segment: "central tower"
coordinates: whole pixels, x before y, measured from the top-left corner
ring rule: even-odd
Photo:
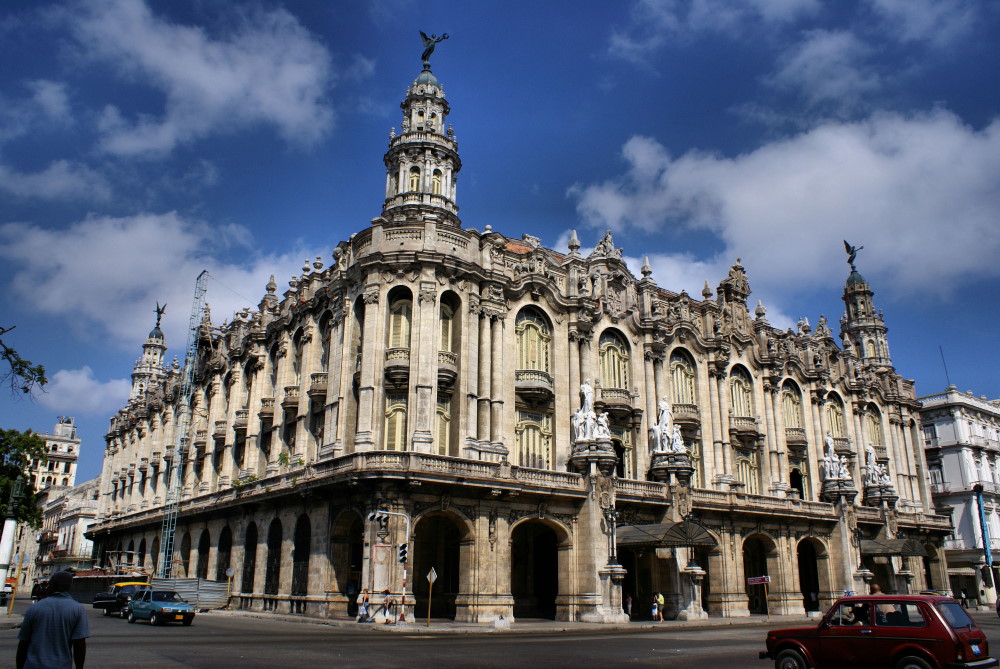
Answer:
[[[441,225],[461,227],[456,200],[456,177],[461,168],[454,131],[446,122],[450,109],[443,88],[431,70],[429,59],[431,49],[425,50],[422,71],[407,90],[405,99],[400,106],[403,112],[401,133],[396,135],[394,127],[391,132],[389,147],[384,157],[387,172],[386,193],[382,216],[388,224],[409,223],[435,217]]]

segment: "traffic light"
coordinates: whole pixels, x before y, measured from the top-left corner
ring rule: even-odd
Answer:
[[[404,542],[398,545],[398,561],[401,563],[406,563],[408,559],[408,543]]]

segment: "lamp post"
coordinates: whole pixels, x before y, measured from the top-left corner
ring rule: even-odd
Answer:
[[[14,536],[17,522],[15,517],[17,506],[23,496],[23,491],[25,480],[23,474],[20,474],[11,487],[11,492],[6,509],[6,517],[0,542],[0,590],[6,583],[7,576],[14,547]]]

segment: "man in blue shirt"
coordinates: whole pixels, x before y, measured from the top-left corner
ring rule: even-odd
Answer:
[[[90,636],[86,609],[68,594],[73,576],[72,572],[62,571],[53,575],[49,581],[47,597],[30,607],[25,615],[18,635],[19,641],[16,660],[17,669],[74,669],[83,669],[86,655],[86,638]]]

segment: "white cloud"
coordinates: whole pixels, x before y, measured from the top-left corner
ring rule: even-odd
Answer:
[[[20,172],[13,168],[0,164],[0,190],[22,198],[63,199],[73,199],[93,201],[101,201],[109,199],[111,195],[111,188],[106,179],[99,173],[86,166],[59,159],[40,172],[30,173]]]
[[[671,227],[704,230],[716,235],[723,248],[716,256],[729,262],[736,257],[753,258],[752,282],[766,294],[787,294],[825,284],[845,273],[842,239],[867,247],[858,260],[860,271],[885,278],[883,288],[898,293],[923,291],[944,296],[970,278],[1000,276],[995,259],[1000,250],[1000,193],[996,175],[1000,173],[1000,120],[977,132],[946,111],[910,117],[885,113],[857,123],[830,123],[733,158],[694,152],[675,158],[651,138],[632,137],[623,150],[629,170],[615,180],[570,189],[580,215],[590,226],[620,229],[632,225],[652,232]]]
[[[124,379],[114,379],[106,381],[100,381],[95,378],[92,370],[88,365],[76,370],[60,370],[53,374],[43,393],[37,395],[39,403],[60,414],[75,414],[108,415],[118,410],[128,399],[131,388],[131,381]]]
[[[258,124],[273,124],[286,140],[307,145],[324,137],[332,127],[334,117],[325,96],[331,80],[330,57],[325,47],[289,13],[283,9],[238,11],[228,20],[229,30],[216,38],[200,27],[178,25],[153,14],[143,0],[87,0],[72,21],[73,30],[86,55],[117,67],[117,74],[160,90],[166,98],[162,116],[139,115],[133,119],[120,109],[108,107],[102,117],[103,149],[119,155],[163,154],[178,146],[207,136]]]
[[[60,123],[69,124],[73,121],[70,108],[69,98],[64,84],[47,80],[35,80],[27,84],[33,93],[33,99],[38,108],[49,118]]]
[[[195,279],[204,268],[219,282],[210,282],[208,297],[217,324],[242,307],[256,307],[264,293],[263,288],[272,272],[280,279],[300,272],[302,261],[320,254],[298,247],[292,253],[257,255],[243,249],[249,246],[249,231],[239,226],[211,227],[173,213],[144,214],[121,218],[92,217],[59,231],[22,223],[0,224],[0,255],[11,278],[6,288],[13,294],[30,294],[34,296],[29,306],[43,313],[60,316],[78,330],[77,336],[109,341],[136,352],[155,321],[153,313],[155,302],[170,304],[163,326],[168,346],[182,358]],[[229,251],[235,242],[241,254],[237,263],[222,260],[216,255]]]
[[[864,62],[872,50],[851,33],[836,31],[816,30],[807,32],[802,40],[789,50],[779,60],[780,68],[767,82],[776,87],[799,91],[810,106],[823,104],[832,106],[841,112],[847,112],[858,106],[864,96],[879,89],[881,84],[878,75],[867,69]]]
[[[651,56],[670,41],[685,41],[704,33],[724,33],[736,36],[759,24],[767,28],[790,24],[817,13],[821,6],[819,0],[636,0],[631,7],[629,25],[611,32],[608,50],[610,55],[638,64],[647,65]]]
[[[24,86],[30,93],[29,97],[14,98],[0,95],[0,143],[23,136],[32,131],[47,130],[53,127],[62,128],[73,123],[70,107],[69,96],[63,83],[41,79],[25,82]]]
[[[975,24],[978,12],[976,3],[969,0],[869,0],[872,9],[884,25],[888,37],[905,42],[925,42],[938,47],[945,47],[966,36]]]

